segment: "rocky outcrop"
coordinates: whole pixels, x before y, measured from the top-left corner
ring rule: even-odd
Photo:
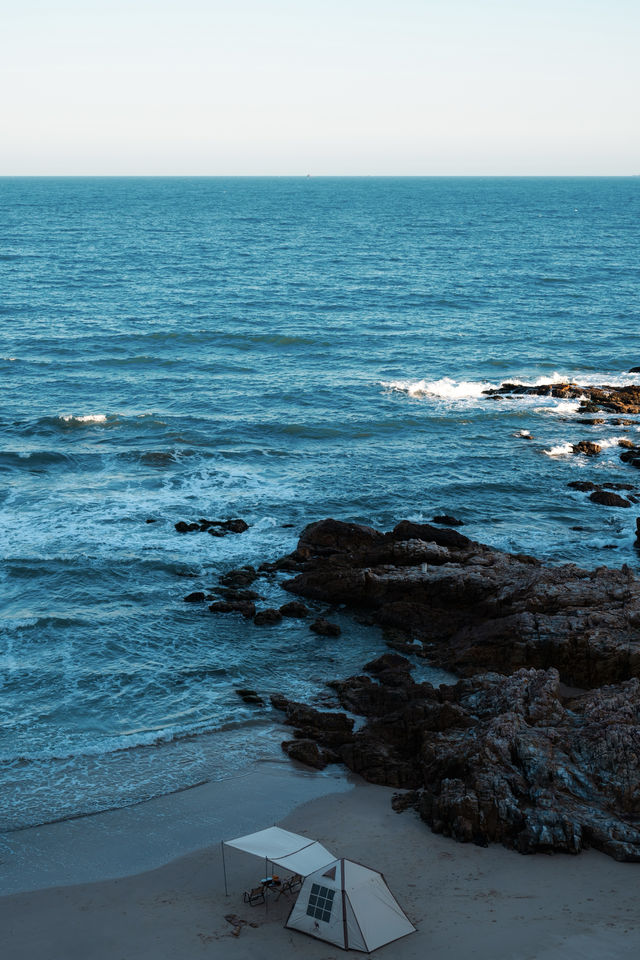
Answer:
[[[326,619],[321,617],[312,622],[309,628],[311,631],[321,636],[332,637],[338,637],[341,633],[341,629],[339,625],[331,622]]]
[[[500,842],[523,853],[551,850],[575,853],[590,845],[620,860],[640,861],[640,682],[637,678],[577,696],[563,696],[557,670],[520,669],[508,677],[491,672],[438,688],[412,681],[409,662],[396,655],[387,655],[367,666],[369,673],[333,685],[344,708],[367,717],[366,725],[354,732],[352,720],[342,713],[324,713],[277,697],[273,704],[286,711],[287,722],[296,728],[296,741],[285,742],[288,754],[319,767],[333,755],[369,781],[409,789],[411,793],[397,802],[398,809],[412,804],[433,830],[466,842]]]
[[[174,525],[177,532],[181,533],[202,532],[207,532],[211,535],[217,537],[222,537],[228,534],[238,534],[244,532],[249,529],[249,525],[243,520],[239,518],[227,520],[209,520],[202,518],[196,522],[179,521]]]
[[[601,454],[602,448],[599,444],[589,441],[581,441],[572,446],[573,454],[582,454],[586,456],[595,456]]]
[[[278,608],[282,616],[295,619],[303,619],[307,617],[309,612],[305,604],[299,601],[291,601]]]
[[[610,492],[603,490],[592,492],[589,497],[591,501],[605,506],[623,508],[628,508],[632,505],[630,501],[613,492]]]
[[[273,608],[266,608],[257,612],[254,617],[254,623],[258,626],[273,625],[280,623],[282,619],[282,615],[280,611]]]
[[[640,583],[626,566],[619,570],[601,567],[590,572],[574,565],[547,568],[528,555],[503,553],[468,539],[457,531],[403,521],[388,533],[328,519],[305,528],[291,559],[298,573],[283,585],[291,592],[311,599],[366,610],[372,621],[395,632],[395,647],[418,652],[433,663],[467,677],[486,669],[508,674],[523,667],[556,668],[563,683],[589,688],[640,676]]]
[[[489,388],[483,392],[489,397],[512,395],[548,396],[579,401],[582,412],[594,413],[604,411],[620,414],[635,415],[640,414],[640,386],[636,385],[610,386],[612,385],[592,386],[566,382],[564,383],[551,383],[539,385],[530,385],[506,383],[497,388]]]

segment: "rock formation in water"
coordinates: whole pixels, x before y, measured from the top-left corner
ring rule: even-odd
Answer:
[[[410,663],[398,655],[386,655],[366,668],[376,677],[358,676],[334,685],[343,708],[367,717],[366,725],[356,732],[346,714],[318,712],[299,704],[276,701],[296,728],[296,739],[283,744],[289,756],[318,767],[337,759],[371,782],[404,788],[411,792],[397,798],[399,808],[413,806],[434,831],[476,843],[500,842],[523,853],[548,850],[577,853],[585,846],[594,847],[620,860],[640,861],[640,682],[637,678],[575,696],[562,696],[557,670],[521,669],[507,677],[492,672],[438,688],[411,680]]]
[[[286,711],[287,722],[296,728],[296,739],[284,745],[289,755],[318,767],[338,759],[367,779],[413,791],[398,803],[413,805],[434,830],[481,843],[499,841],[524,852],[547,849],[575,852],[592,845],[619,859],[640,861],[640,582],[628,568],[585,570],[573,565],[546,567],[530,556],[508,554],[470,540],[456,531],[403,521],[387,534],[362,525],[326,520],[306,527],[295,552],[275,567],[297,572],[284,586],[292,593],[361,610],[387,630],[388,644],[456,672],[466,679],[438,689],[412,681],[409,662],[397,654],[387,654],[366,668],[371,673],[333,684],[343,708],[367,718],[365,726],[355,732],[351,718],[275,698],[274,705]]]
[[[504,553],[468,539],[456,531],[403,521],[387,534],[368,527],[327,520],[306,527],[291,560],[300,572],[283,586],[291,592],[313,599],[367,610],[373,621],[394,631],[396,648],[422,654],[433,663],[467,677],[485,669],[507,673],[523,667],[557,668],[562,682],[588,688],[640,676],[640,583],[626,565],[619,570],[602,567],[590,572],[572,564],[551,568],[526,555]]]

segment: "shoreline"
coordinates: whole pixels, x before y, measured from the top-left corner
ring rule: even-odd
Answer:
[[[284,759],[258,762],[239,775],[196,785],[123,807],[60,820],[0,834],[0,896],[33,892],[51,887],[118,879],[159,867],[201,848],[259,828],[256,824],[269,825],[284,817],[297,805],[325,794],[349,790],[355,777],[345,769],[336,767],[321,774]]]
[[[120,811],[115,824],[113,813],[27,830],[20,855],[29,859],[31,888],[0,897],[0,916],[5,960],[76,960],[224,957],[230,960],[261,960],[273,955],[290,956],[299,951],[312,960],[336,958],[337,948],[283,928],[291,903],[284,897],[266,907],[246,907],[241,893],[256,882],[262,862],[234,850],[226,857],[230,894],[225,897],[219,840],[260,829],[276,820],[284,827],[319,840],[338,856],[347,856],[381,870],[395,896],[418,930],[375,953],[393,960],[447,960],[471,954],[477,960],[566,960],[570,958],[631,960],[640,950],[637,901],[630,878],[634,865],[619,863],[593,850],[577,856],[536,854],[525,857],[501,846],[479,847],[435,835],[413,812],[395,813],[390,804],[392,788],[371,785],[355,777],[309,774],[288,764],[258,765],[242,780],[220,781]],[[239,929],[224,919],[231,913],[245,921]]]

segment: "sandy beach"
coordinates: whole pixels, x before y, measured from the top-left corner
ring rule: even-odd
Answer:
[[[401,960],[473,957],[482,960],[550,960],[632,958],[640,951],[639,877],[637,865],[617,863],[596,851],[577,856],[523,856],[500,847],[481,848],[434,835],[411,811],[399,815],[390,808],[391,789],[367,784],[336,769],[321,776],[284,763],[262,764],[245,777],[208,784],[126,809],[4,835],[2,839],[0,919],[3,960],[114,960],[217,957],[241,960],[300,955],[319,960],[343,955],[339,949],[283,928],[291,903],[285,896],[256,907],[245,907],[241,894],[261,877],[262,862],[234,850],[226,855],[229,895],[225,893],[219,842],[275,823],[317,839],[339,856],[351,857],[382,871],[396,897],[418,929],[416,933],[381,949],[375,955]],[[224,918],[231,914],[245,921],[239,928]]]

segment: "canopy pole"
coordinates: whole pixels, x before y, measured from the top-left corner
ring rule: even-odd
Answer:
[[[224,879],[225,895],[228,896],[227,881],[226,867],[224,847],[224,841],[222,841],[221,844],[222,859]]]
[[[265,912],[268,913],[268,885],[265,890]],[[265,855],[265,880],[269,876],[268,869],[268,860]]]

